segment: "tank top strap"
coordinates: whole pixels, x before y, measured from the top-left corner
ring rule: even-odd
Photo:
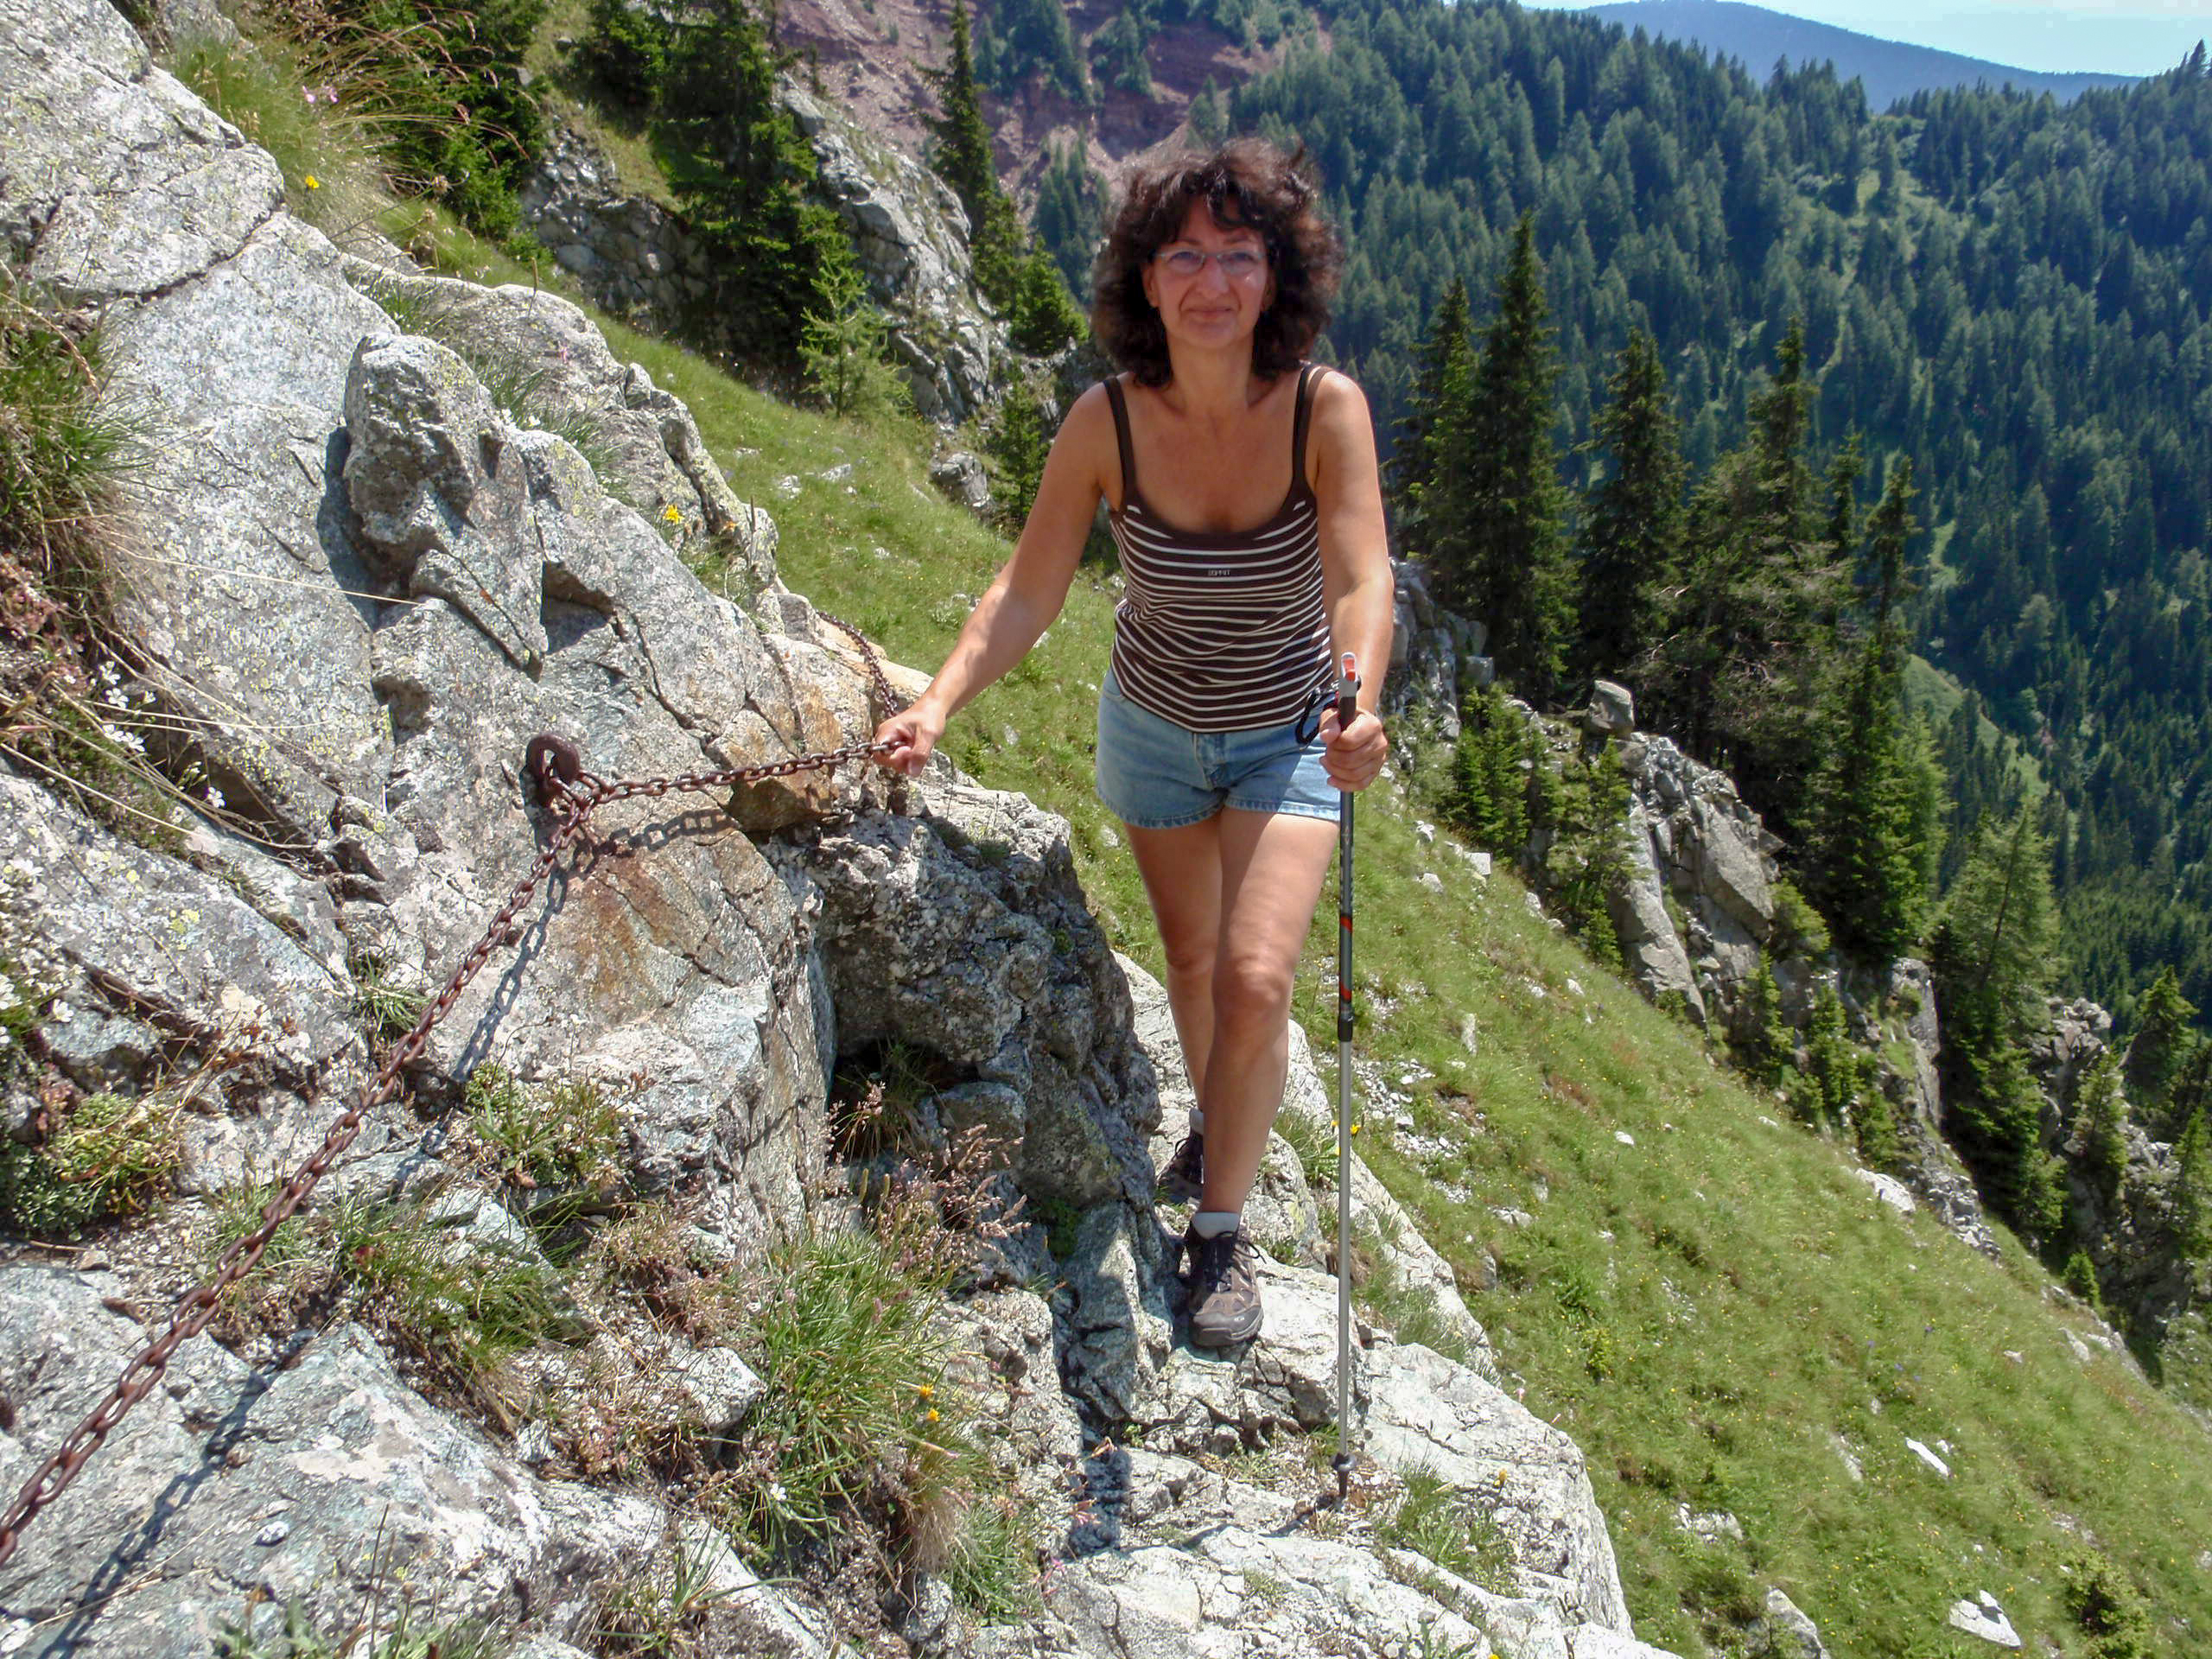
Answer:
[[[1125,399],[1118,375],[1110,375],[1104,382],[1116,427],[1122,480],[1122,509],[1126,510],[1135,496],[1135,469],[1133,443]]]
[[[1313,387],[1321,372],[1321,365],[1308,362],[1301,365],[1296,397],[1293,440],[1293,493],[1308,491],[1306,462],[1306,442],[1311,414]]]

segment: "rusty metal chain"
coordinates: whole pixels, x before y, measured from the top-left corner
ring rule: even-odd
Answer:
[[[128,1362],[111,1389],[26,1482],[0,1519],[0,1567],[10,1560],[24,1529],[62,1493],[124,1417],[156,1385],[178,1347],[205,1330],[229,1288],[257,1266],[275,1233],[303,1204],[338,1157],[355,1141],[367,1115],[397,1094],[404,1070],[420,1057],[433,1030],[446,1018],[494,951],[520,942],[516,919],[569,848],[582,837],[597,807],[622,800],[725,787],[836,767],[889,751],[889,743],[868,741],[741,768],[610,783],[585,771],[577,746],[555,734],[533,738],[525,756],[525,774],[558,821],[545,847],[409,1033],[393,1047],[359,1100],[335,1120],[321,1146],[265,1206],[259,1225],[226,1249],[208,1279],[180,1299],[165,1329]],[[902,709],[874,652],[857,629],[825,611],[816,613],[856,643],[884,719]]]

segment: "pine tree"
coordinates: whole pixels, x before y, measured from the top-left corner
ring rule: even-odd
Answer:
[[[1860,435],[1854,429],[1829,465],[1827,478],[1831,507],[1825,537],[1831,557],[1839,569],[1848,569],[1857,559],[1860,545],[1855,486],[1866,468]],[[1836,618],[1832,614],[1824,620],[1832,632]]]
[[[1611,472],[1587,497],[1579,612],[1581,664],[1592,675],[1624,674],[1653,641],[1662,618],[1665,590],[1674,579],[1681,553],[1686,474],[1665,372],[1656,342],[1641,327],[1632,329],[1607,386],[1611,400],[1595,422],[1592,448],[1604,448],[1612,458]]]
[[[1455,756],[1455,815],[1478,845],[1502,856],[1518,859],[1527,845],[1530,834],[1529,774],[1521,765],[1526,756],[1528,724],[1507,702],[1502,690],[1493,683],[1467,698]]]
[[[2056,918],[2050,890],[2046,849],[2029,810],[2023,808],[2003,824],[1985,824],[1960,875],[1931,951],[1943,1018],[1944,1095],[1955,1137],[1994,1208],[2033,1237],[2050,1236],[2063,1213],[2055,1163],[2041,1145],[2042,1100],[2026,1062],[2024,1039],[2044,1024],[2044,996],[2055,965]]]
[[[2120,1196],[2128,1161],[2127,1101],[2122,1090],[2120,1065],[2111,1050],[2101,1052],[2084,1071],[2077,1086],[2079,1130],[2084,1170],[2108,1211]]]
[[[1209,74],[1199,92],[1192,99],[1185,118],[1191,136],[1201,145],[1210,148],[1222,143],[1229,134],[1229,119],[1225,105],[1215,79]]]
[[[1433,315],[1429,336],[1418,359],[1407,414],[1396,423],[1393,452],[1393,505],[1398,515],[1402,546],[1411,553],[1426,554],[1424,493],[1437,471],[1436,448],[1449,423],[1448,409],[1465,399],[1474,368],[1469,312],[1465,281],[1455,277]]]
[[[1571,610],[1566,492],[1559,478],[1553,430],[1558,415],[1552,394],[1556,373],[1532,213],[1522,216],[1512,256],[1497,290],[1497,310],[1462,405],[1448,409],[1427,495],[1429,544],[1448,600],[1486,623],[1497,670],[1533,701],[1553,695],[1562,671]]]
[[[1083,334],[1084,321],[1051,256],[1033,245],[996,175],[992,137],[982,111],[965,4],[955,0],[950,54],[947,65],[930,76],[938,93],[942,112],[928,123],[932,137],[931,163],[957,195],[969,219],[969,240],[976,287],[1007,318],[1012,341],[1019,351],[1046,356]]]
[[[808,317],[832,306],[838,271],[853,263],[851,246],[834,211],[808,195],[818,171],[811,149],[777,95],[777,75],[789,61],[776,51],[766,23],[746,0],[721,0],[676,30],[671,44],[655,134],[692,233],[713,253],[717,280],[709,325],[744,358],[795,368]]]
[[[978,283],[988,293],[995,285],[983,276],[986,263],[1011,264],[1018,241],[1018,220],[996,175],[993,136],[983,112],[972,54],[969,16],[964,0],[954,0],[950,54],[946,67],[928,75],[938,95],[942,112],[926,123],[932,137],[931,165],[956,194],[968,216]]]
[[[1039,241],[1052,255],[1071,295],[1089,293],[1093,261],[1100,241],[1104,201],[1103,181],[1088,165],[1080,143],[1071,143],[1064,153],[1048,146],[1046,167],[1040,179],[1033,219]]]
[[[1877,963],[1891,960],[1916,946],[1928,923],[1941,842],[1942,780],[1930,733],[1904,715],[1902,692],[1907,642],[1897,606],[1906,592],[1906,549],[1917,527],[1910,511],[1913,494],[1910,458],[1899,458],[1870,526],[1869,576],[1875,613],[1856,659],[1828,705],[1821,741],[1823,760],[1813,780],[1806,837],[1808,889],[1830,925],[1836,943],[1849,954]],[[1831,535],[1849,530],[1848,485],[1840,484]]]
[[[1728,1041],[1738,1066],[1752,1079],[1770,1088],[1780,1084],[1795,1050],[1795,1040],[1783,1015],[1781,993],[1769,959],[1762,952],[1755,973],[1749,982]]]
[[[2190,1119],[2177,1146],[2175,1212],[2178,1253],[2187,1260],[2202,1260],[2212,1255],[2212,1115],[2200,1109]]]
[[[1781,344],[1772,379],[1751,402],[1748,441],[1716,464],[1693,499],[1681,594],[1668,637],[1646,669],[1644,680],[1661,719],[1698,756],[1733,771],[1739,786],[1786,838],[1798,837],[1808,778],[1820,757],[1817,729],[1824,680],[1832,657],[1829,623],[1841,607],[1846,573],[1820,523],[1808,452],[1811,390],[1806,379],[1802,326],[1794,321]]]
[[[1897,1171],[1904,1160],[1893,1107],[1875,1080],[1871,1078],[1859,1091],[1859,1106],[1853,1122],[1855,1141],[1862,1160],[1871,1168],[1886,1172]],[[1871,1058],[1860,1057],[1871,1067]]]
[[[2163,966],[2144,995],[2138,1013],[2137,1027],[2126,1052],[2125,1073],[2129,1093],[2147,1122],[2162,1139],[2170,1139],[2177,1124],[2171,1115],[2176,1084],[2183,1074],[2195,1046],[2193,1023],[2198,1011],[2183,995],[2177,974],[2170,964]]]

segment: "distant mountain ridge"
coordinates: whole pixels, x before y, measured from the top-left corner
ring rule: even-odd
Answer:
[[[1631,29],[1641,27],[1656,38],[1695,44],[1713,54],[1734,57],[1762,79],[1780,58],[1796,63],[1833,61],[1840,79],[1859,78],[1872,108],[1879,111],[1918,92],[1981,84],[2037,93],[2048,91],[2063,103],[2092,88],[2130,86],[2139,77],[2097,73],[2055,73],[2023,70],[1946,51],[1893,41],[1732,0],[1622,0],[1582,9],[1582,15]]]

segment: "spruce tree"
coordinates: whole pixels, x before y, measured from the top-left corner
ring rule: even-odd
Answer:
[[[808,318],[832,306],[840,270],[854,263],[851,247],[836,213],[809,195],[818,169],[811,149],[778,96],[777,75],[790,62],[773,45],[766,23],[746,0],[719,0],[674,31],[654,135],[691,232],[713,253],[717,282],[708,325],[746,359],[796,368]]]
[[[2083,1073],[2077,1087],[2077,1112],[2083,1165],[2095,1191],[2108,1208],[2120,1197],[2127,1166],[2127,1101],[2122,1090],[2120,1071],[2117,1058],[2108,1050],[2100,1053]]]
[[[1607,385],[1611,400],[1597,418],[1592,447],[1610,454],[1612,469],[1587,496],[1579,607],[1580,661],[1592,676],[1625,674],[1653,641],[1662,618],[1665,590],[1674,579],[1681,552],[1686,474],[1665,372],[1656,342],[1641,327],[1632,329]]]
[[[1845,952],[1874,963],[1887,962],[1915,947],[1927,925],[1941,842],[1942,779],[1929,733],[1904,713],[1903,677],[1908,645],[1897,606],[1905,592],[1906,549],[1917,527],[1910,511],[1913,494],[1910,459],[1903,458],[1892,467],[1885,496],[1870,524],[1869,568],[1873,617],[1856,658],[1827,706],[1821,738],[1822,762],[1813,780],[1806,836],[1806,885]],[[1831,532],[1848,523],[1848,508],[1840,506]]]
[[[1518,858],[1526,847],[1530,834],[1529,773],[1523,770],[1528,724],[1510,705],[1495,683],[1471,695],[1465,703],[1460,734],[1455,752],[1455,816],[1478,845],[1505,857]]]
[[[1461,405],[1448,407],[1430,489],[1429,544],[1448,600],[1485,622],[1497,670],[1533,701],[1552,696],[1562,673],[1571,605],[1566,491],[1559,478],[1553,429],[1558,416],[1553,396],[1556,372],[1532,214],[1523,214],[1516,233],[1513,254],[1497,289],[1497,309]]]
[[[2171,1116],[2176,1085],[2188,1062],[2194,1043],[2193,1023],[2197,1011],[2183,995],[2177,975],[2170,965],[2163,965],[2141,1001],[2135,1032],[2126,1052],[2125,1073],[2129,1093],[2153,1132],[2168,1140],[2179,1126]]]
[[[2212,1116],[2202,1109],[2190,1117],[2178,1144],[2175,1211],[2177,1251],[2184,1259],[2201,1260],[2212,1256]]]
[[[1860,547],[1855,486],[1866,468],[1860,435],[1854,429],[1831,462],[1827,474],[1831,505],[1825,537],[1831,558],[1836,569],[1848,569],[1857,559]],[[1837,618],[1833,611],[1822,620],[1828,631],[1834,632]],[[1832,592],[1839,602],[1843,597],[1840,587]]]
[[[1799,836],[1807,780],[1819,757],[1817,723],[1832,651],[1830,623],[1841,605],[1847,573],[1821,524],[1809,449],[1811,389],[1806,379],[1802,327],[1793,321],[1781,344],[1772,379],[1751,402],[1748,441],[1717,462],[1693,498],[1680,595],[1666,639],[1646,671],[1645,683],[1661,720],[1703,760],[1731,768],[1745,792],[1787,839]]]
[[[1191,135],[1200,145],[1211,148],[1222,143],[1229,134],[1229,119],[1226,106],[1214,78],[1209,75],[1189,106],[1185,120]]]
[[[969,17],[964,0],[955,0],[952,15],[950,56],[944,68],[929,73],[940,101],[941,113],[926,123],[932,137],[930,162],[958,198],[968,216],[978,283],[988,292],[1011,284],[1011,265],[1018,249],[1019,228],[1013,206],[1003,192],[995,172],[994,141],[982,110],[972,54]],[[987,264],[1009,267],[1004,277],[996,283],[984,276]]]
[[[1037,355],[1047,355],[1082,335],[1085,323],[1051,256],[1033,244],[996,176],[992,136],[982,112],[965,4],[955,0],[950,53],[946,67],[930,74],[940,99],[941,113],[928,123],[932,137],[931,163],[957,195],[969,219],[969,241],[976,285],[1008,320],[1011,340],[1017,349]]]
[[[1739,1069],[1754,1080],[1770,1088],[1782,1083],[1795,1052],[1795,1039],[1783,1014],[1781,992],[1769,958],[1761,952],[1756,971],[1748,982],[1729,1038],[1729,1046]]]
[[[2050,889],[2046,849],[2029,810],[2024,808],[2002,824],[1985,824],[1955,885],[1931,952],[1943,1018],[1944,1096],[1955,1140],[1994,1209],[2030,1236],[2048,1238],[2057,1226],[2063,1209],[2054,1162],[2040,1145],[2042,1099],[2027,1065],[2025,1040],[2045,1023],[2044,1000],[2054,967],[2057,919]]]
[[[1436,448],[1449,426],[1449,408],[1465,399],[1474,368],[1469,311],[1465,281],[1455,277],[1436,309],[1428,337],[1417,360],[1407,414],[1396,423],[1393,454],[1393,505],[1398,515],[1401,545],[1410,553],[1427,554],[1424,494],[1437,470]]]

